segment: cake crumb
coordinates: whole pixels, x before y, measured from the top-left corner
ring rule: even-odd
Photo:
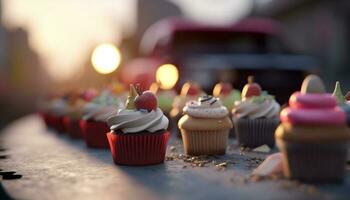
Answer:
[[[175,152],[176,151],[176,147],[174,146],[170,146],[170,152]]]
[[[267,153],[268,153],[272,150],[271,149],[268,145],[264,144],[265,145],[262,145],[253,149],[254,152]]]
[[[225,170],[227,167],[227,162],[223,162],[219,164],[214,165],[219,169],[222,170]]]

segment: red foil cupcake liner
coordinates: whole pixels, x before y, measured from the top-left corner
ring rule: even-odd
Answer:
[[[107,135],[114,163],[122,165],[151,165],[163,163],[165,158],[166,148],[167,144],[170,134],[168,131],[164,131],[164,133],[154,133],[142,132],[135,134],[127,134],[108,132]]]
[[[45,112],[38,112],[38,114],[44,123],[47,128],[52,128],[52,126],[49,114]]]
[[[106,133],[110,131],[108,124],[105,122],[92,121],[80,120],[80,126],[82,130],[85,140],[87,146],[93,148],[109,148],[109,145]]]
[[[80,127],[79,120],[74,120],[67,116],[63,118],[63,122],[67,133],[73,138],[76,139],[83,138],[83,134],[81,129]]]
[[[59,133],[64,133],[65,131],[65,126],[63,122],[63,118],[62,116],[58,116],[50,114],[49,117],[51,122],[50,122],[53,129],[57,131]]]

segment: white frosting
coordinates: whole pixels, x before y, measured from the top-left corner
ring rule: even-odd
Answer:
[[[118,114],[111,117],[107,120],[109,126],[111,130],[120,130],[124,133],[135,133],[143,131],[154,132],[167,129],[169,121],[164,115],[162,111],[158,107],[156,111],[152,110],[151,112],[146,111],[134,110],[130,110],[122,109],[124,110],[119,110]]]
[[[198,101],[191,101],[187,103],[183,110],[183,112],[189,115],[190,116],[200,118],[222,118],[227,116],[228,112],[227,108],[223,106],[221,101],[218,98],[210,96],[203,96],[198,99]]]
[[[86,111],[87,111],[83,118],[85,120],[94,119],[92,120],[106,122],[108,118],[116,114],[117,114],[118,110],[116,106],[107,106],[96,104],[89,104],[83,109]]]
[[[113,95],[108,91],[105,90],[97,97],[91,102],[85,105],[83,109],[83,113],[84,113],[83,119],[86,120],[92,119],[98,121],[106,122],[108,118],[116,114],[117,114],[118,110],[119,109],[123,107],[123,105],[119,99]]]
[[[176,96],[173,102],[173,108],[179,110],[181,112],[186,104],[186,103],[197,99],[197,96],[186,96],[178,95],[180,96]]]
[[[51,102],[48,109],[49,109],[49,112],[58,116],[62,116],[66,114],[67,114],[68,110],[68,107],[66,101],[60,98],[58,99],[56,99]]]
[[[235,107],[232,112],[235,116],[239,118],[243,117],[247,117],[251,119],[262,118],[271,118],[278,117],[278,115],[280,110],[280,106],[275,100],[271,99],[267,99],[260,103],[256,103],[249,99],[244,100],[246,101],[236,101],[235,103]]]

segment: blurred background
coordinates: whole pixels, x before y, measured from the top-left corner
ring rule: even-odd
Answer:
[[[48,94],[65,92],[76,88],[103,87],[112,81],[117,80],[127,85],[132,82],[141,82],[147,87],[156,80],[156,69],[166,63],[171,64],[179,70],[179,79],[174,88],[178,91],[186,80],[197,81],[206,92],[210,93],[215,83],[222,81],[231,82],[235,88],[241,90],[248,75],[253,74],[256,80],[265,89],[276,96],[281,103],[285,102],[293,91],[298,90],[303,77],[310,73],[318,73],[323,77],[329,90],[333,90],[335,80],[341,81],[344,93],[350,89],[350,55],[350,0],[234,0],[100,0],[0,0],[0,128],[17,117],[36,111],[37,100]]]

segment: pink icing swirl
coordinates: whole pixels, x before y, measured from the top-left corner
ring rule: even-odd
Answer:
[[[346,116],[344,112],[338,107],[336,103],[336,99],[330,94],[319,94],[315,93],[309,94],[303,94],[296,92],[291,96],[289,101],[290,107],[283,109],[280,115],[281,121],[293,124],[300,125],[324,124],[325,125],[342,125],[346,123]]]
[[[323,93],[312,93],[305,95],[304,95],[299,92],[296,92],[290,97],[289,102],[290,107],[295,108],[301,109],[320,108],[334,108],[337,104],[336,100],[331,94]]]

